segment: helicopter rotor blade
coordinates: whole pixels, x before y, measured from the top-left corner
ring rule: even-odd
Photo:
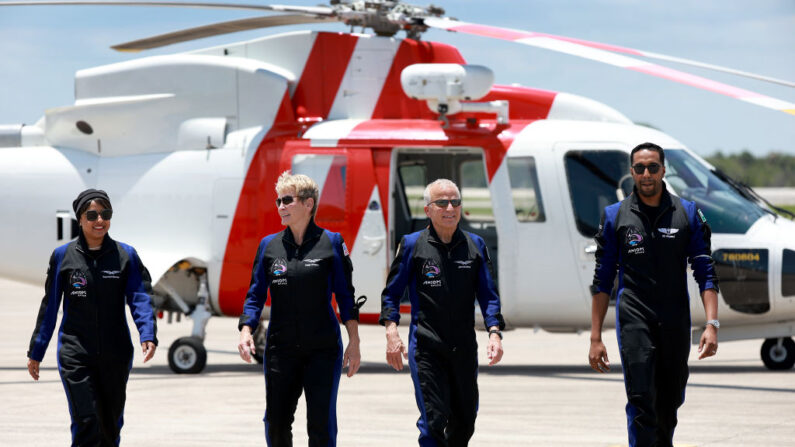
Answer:
[[[216,23],[163,34],[115,45],[110,48],[118,51],[133,52],[161,47],[202,38],[262,28],[286,25],[303,24],[308,24],[339,21],[334,17],[319,17],[300,14],[288,14],[286,15],[277,15],[236,20]]]
[[[509,41],[559,52],[584,58],[670,80],[717,93],[760,106],[795,115],[795,104],[709,79],[619,54],[614,52],[637,51],[621,47],[538,33],[463,22],[449,19],[440,19],[429,17],[422,19],[425,25],[432,28],[475,35]],[[639,53],[630,53],[635,55],[644,56]]]
[[[66,5],[75,6],[134,6],[157,7],[182,7],[214,9],[256,10],[261,11],[284,12],[322,16],[334,16],[336,13],[334,9],[321,6],[313,7],[282,5],[263,5],[232,3],[192,2],[166,1],[114,1],[102,0],[98,1],[82,0],[50,0],[46,1],[0,1],[0,6],[62,6]]]

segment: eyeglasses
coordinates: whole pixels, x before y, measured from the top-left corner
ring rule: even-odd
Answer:
[[[434,204],[439,207],[445,209],[447,208],[450,203],[453,207],[457,207],[461,206],[463,200],[459,199],[450,199],[452,200],[444,199],[440,199],[430,202],[430,203]]]
[[[276,199],[276,203],[277,207],[281,206],[282,203],[286,206],[292,203],[292,202],[297,199],[291,195],[286,195]]]
[[[632,166],[632,168],[637,175],[642,175],[647,168],[651,174],[655,174],[659,172],[661,165],[657,163],[652,163],[648,165],[643,164],[639,163]]]
[[[86,219],[89,221],[95,221],[101,216],[103,220],[107,221],[111,220],[113,213],[112,209],[105,209],[101,211],[89,210],[85,212]]]

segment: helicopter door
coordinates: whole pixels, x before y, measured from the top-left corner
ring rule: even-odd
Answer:
[[[625,183],[630,171],[628,153],[621,150],[596,148],[590,149],[580,146],[558,144],[555,149],[556,158],[562,164],[565,175],[565,187],[568,192],[566,203],[567,215],[571,223],[575,259],[578,263],[581,289],[590,304],[590,286],[593,280],[596,247],[594,239],[599,227],[602,213],[605,207],[619,200],[620,185]],[[615,305],[615,288],[611,295],[610,306]],[[607,312],[611,323],[614,318],[613,313]]]
[[[523,325],[538,323],[547,331],[569,331],[580,328],[587,317],[585,304],[577,275],[578,265],[572,255],[570,227],[563,201],[567,199],[568,193],[559,186],[560,171],[551,152],[543,148],[532,155],[511,155],[497,172],[492,182],[496,200],[510,200],[500,207],[499,215],[502,240],[501,257],[504,261],[500,273],[503,283],[503,313],[508,324]]]
[[[424,211],[423,191],[427,184],[439,178],[448,178],[458,185],[463,199],[460,227],[464,230],[477,234],[483,238],[489,251],[494,271],[498,271],[498,243],[496,224],[491,201],[491,195],[485,169],[485,164],[481,150],[457,149],[452,153],[450,149],[440,150],[426,150],[405,149],[397,151],[397,171],[394,177],[391,247],[395,249],[404,235],[423,229],[430,223]],[[497,274],[494,281],[498,281]]]

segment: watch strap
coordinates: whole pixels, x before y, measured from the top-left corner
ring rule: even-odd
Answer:
[[[497,329],[492,329],[494,330],[489,330],[489,335],[493,334],[497,334],[501,341],[503,338],[503,336],[501,331]]]

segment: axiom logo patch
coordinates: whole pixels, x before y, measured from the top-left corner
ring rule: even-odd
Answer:
[[[626,244],[631,247],[635,247],[639,245],[643,242],[643,238],[640,231],[636,227],[631,226],[626,229]]]
[[[433,279],[440,275],[440,269],[437,263],[434,260],[430,259],[424,263],[422,270],[422,275],[429,279]]]
[[[76,270],[71,273],[70,279],[70,283],[74,289],[84,289],[87,285],[87,279],[85,275],[82,271]]]
[[[86,292],[87,285],[87,277],[83,272],[79,270],[74,270],[70,276],[70,280],[69,281],[72,287],[72,292],[71,290],[70,296],[77,297],[87,297],[87,290]]]
[[[271,272],[272,276],[276,277],[280,277],[286,275],[287,271],[287,261],[282,258],[277,258],[273,263],[271,267]]]
[[[430,259],[425,261],[422,270],[422,274],[426,279],[422,284],[426,286],[433,287],[442,287],[442,281],[440,277],[441,272],[439,267],[435,260]]]

